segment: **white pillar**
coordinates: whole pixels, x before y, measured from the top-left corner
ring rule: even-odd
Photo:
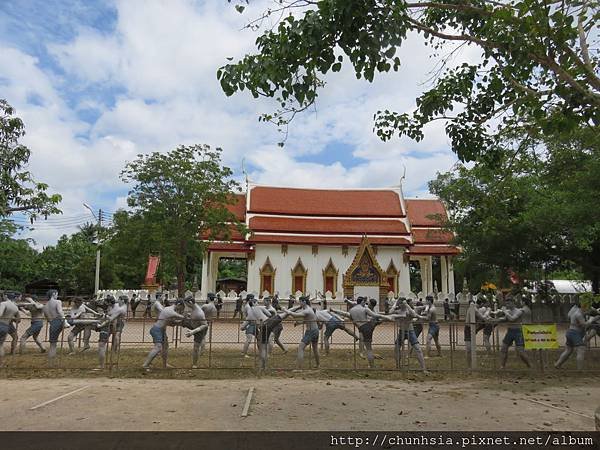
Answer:
[[[445,294],[449,292],[448,289],[448,271],[447,256],[443,255],[440,256],[441,270],[441,282],[440,291]]]
[[[203,298],[207,298],[208,288],[208,266],[209,262],[208,253],[204,253],[203,255],[202,262],[201,285],[201,294]]]
[[[216,283],[218,275],[218,270],[219,256],[215,254],[211,254],[209,262],[208,286],[208,291],[206,292],[211,292],[216,293]]]
[[[427,256],[425,262],[425,264],[427,268],[426,289],[425,291],[424,291],[426,295],[433,292],[433,281],[432,260],[432,256]]]
[[[453,264],[452,260],[452,256],[448,256],[448,265],[447,263],[448,270],[448,292],[452,292],[455,293],[454,276]]]
[[[406,296],[411,291],[410,280],[410,270],[409,263],[404,261],[404,252],[400,259],[400,263],[398,268],[399,272],[398,279],[398,292],[395,293],[397,296],[399,292],[404,292]]]
[[[258,281],[258,277],[257,270],[253,267],[255,267],[254,261],[248,258],[247,263],[247,285],[246,290],[249,294],[253,291],[258,292],[259,288],[255,285]]]
[[[419,289],[421,291],[426,293],[427,289],[427,280],[428,278],[426,261],[424,257],[420,257],[417,259],[419,266],[419,271],[421,279],[421,285]]]

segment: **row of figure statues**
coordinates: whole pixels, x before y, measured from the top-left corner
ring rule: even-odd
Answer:
[[[255,342],[259,350],[261,367],[265,368],[267,359],[276,344],[284,352],[288,352],[280,339],[283,328],[283,320],[289,317],[303,323],[304,333],[298,345],[297,356],[298,367],[302,366],[305,348],[311,346],[316,368],[320,363],[318,340],[322,329],[326,353],[329,352],[331,337],[336,330],[342,330],[358,341],[360,354],[367,359],[370,367],[374,367],[373,330],[384,322],[394,322],[398,331],[394,341],[396,364],[400,364],[406,340],[417,358],[422,370],[426,371],[424,356],[419,344],[419,338],[427,325],[426,350],[429,356],[434,344],[437,351],[435,356],[441,356],[441,346],[439,342],[440,319],[434,295],[427,295],[424,300],[410,296],[387,297],[383,310],[376,299],[360,296],[355,299],[344,298],[345,310],[328,300],[326,296],[289,298],[286,304],[276,296],[257,297],[252,293],[236,296],[236,311],[242,320],[240,327],[245,334],[241,355],[247,358],[250,345]],[[67,339],[70,354],[75,353],[75,339],[83,332],[83,351],[89,350],[92,331],[98,333],[98,371],[105,367],[108,342],[114,352],[119,351],[122,333],[126,325],[129,310],[138,299],[135,293],[131,299],[124,293],[118,296],[102,293],[86,303],[79,297],[66,312],[56,290],[49,290],[44,303],[33,296],[10,293],[0,295],[0,367],[4,358],[4,342],[7,336],[13,336],[11,350],[24,351],[27,341],[31,336],[41,352],[47,352],[39,336],[45,319],[48,324],[48,360],[50,366],[54,366],[58,343],[63,332],[68,332]],[[182,298],[169,298],[167,294],[157,293],[146,298],[146,303],[156,315],[156,321],[149,331],[154,345],[143,364],[143,369],[148,370],[156,356],[162,355],[163,367],[168,367],[168,327],[181,327],[187,329],[186,336],[193,337],[192,368],[196,367],[207,342],[209,325],[219,317],[219,296],[210,292],[206,299],[198,299],[190,293]],[[482,330],[485,348],[491,352],[490,338],[495,327],[500,323],[504,324],[506,331],[501,348],[501,368],[505,367],[509,348],[514,344],[518,356],[528,366],[532,366],[524,349],[522,324],[532,324],[531,301],[528,297],[515,298],[509,295],[504,298],[500,306],[484,296],[469,301],[463,338],[467,357],[476,348],[472,343],[478,332]],[[600,304],[596,303],[590,305],[574,303],[568,313],[569,325],[566,335],[566,347],[555,365],[559,368],[574,351],[577,356],[577,368],[583,367],[586,344],[600,332]],[[30,317],[30,327],[17,339],[16,327],[24,315]]]

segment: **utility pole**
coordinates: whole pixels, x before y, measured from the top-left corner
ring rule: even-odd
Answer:
[[[102,219],[102,211],[103,210],[99,209],[97,218],[98,222],[97,229],[97,244],[96,261],[95,282],[95,286],[94,295],[97,296],[99,289],[100,267],[100,259],[101,255],[100,244],[100,234]],[[83,206],[87,208],[96,219],[96,216],[90,206],[83,202]]]
[[[101,258],[100,249],[100,235],[102,216],[102,212],[99,208],[98,218],[97,241],[96,263],[95,282],[95,288],[94,295],[97,296],[99,289],[100,267],[100,256]]]

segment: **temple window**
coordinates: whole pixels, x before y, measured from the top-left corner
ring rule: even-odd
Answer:
[[[330,257],[328,264],[323,271],[323,293],[329,291],[335,293],[337,289],[337,285],[338,269],[334,265]]]
[[[399,273],[392,260],[390,260],[390,263],[386,271],[386,275],[387,283],[389,287],[389,291],[393,291],[396,295],[398,292],[398,277]]]
[[[260,274],[261,286],[260,292],[268,291],[269,293],[273,294],[274,290],[274,280],[276,271],[273,267],[271,263],[269,258],[267,257],[266,261],[260,270]]]
[[[292,292],[297,292],[299,291],[304,293],[306,292],[306,288],[307,270],[304,266],[300,258],[299,257],[295,266],[291,271],[292,285]]]

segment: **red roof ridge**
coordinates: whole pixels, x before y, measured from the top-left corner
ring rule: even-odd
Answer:
[[[309,187],[287,186],[266,185],[262,184],[252,184],[249,186],[249,190],[256,188],[283,189],[307,190],[320,191],[393,191],[395,192],[399,191],[399,187],[395,186],[385,187],[373,187],[363,188],[359,187],[337,188],[319,188]]]
[[[437,201],[441,202],[442,200],[438,197],[425,198],[411,197],[406,197],[403,199],[408,200],[429,201]]]

